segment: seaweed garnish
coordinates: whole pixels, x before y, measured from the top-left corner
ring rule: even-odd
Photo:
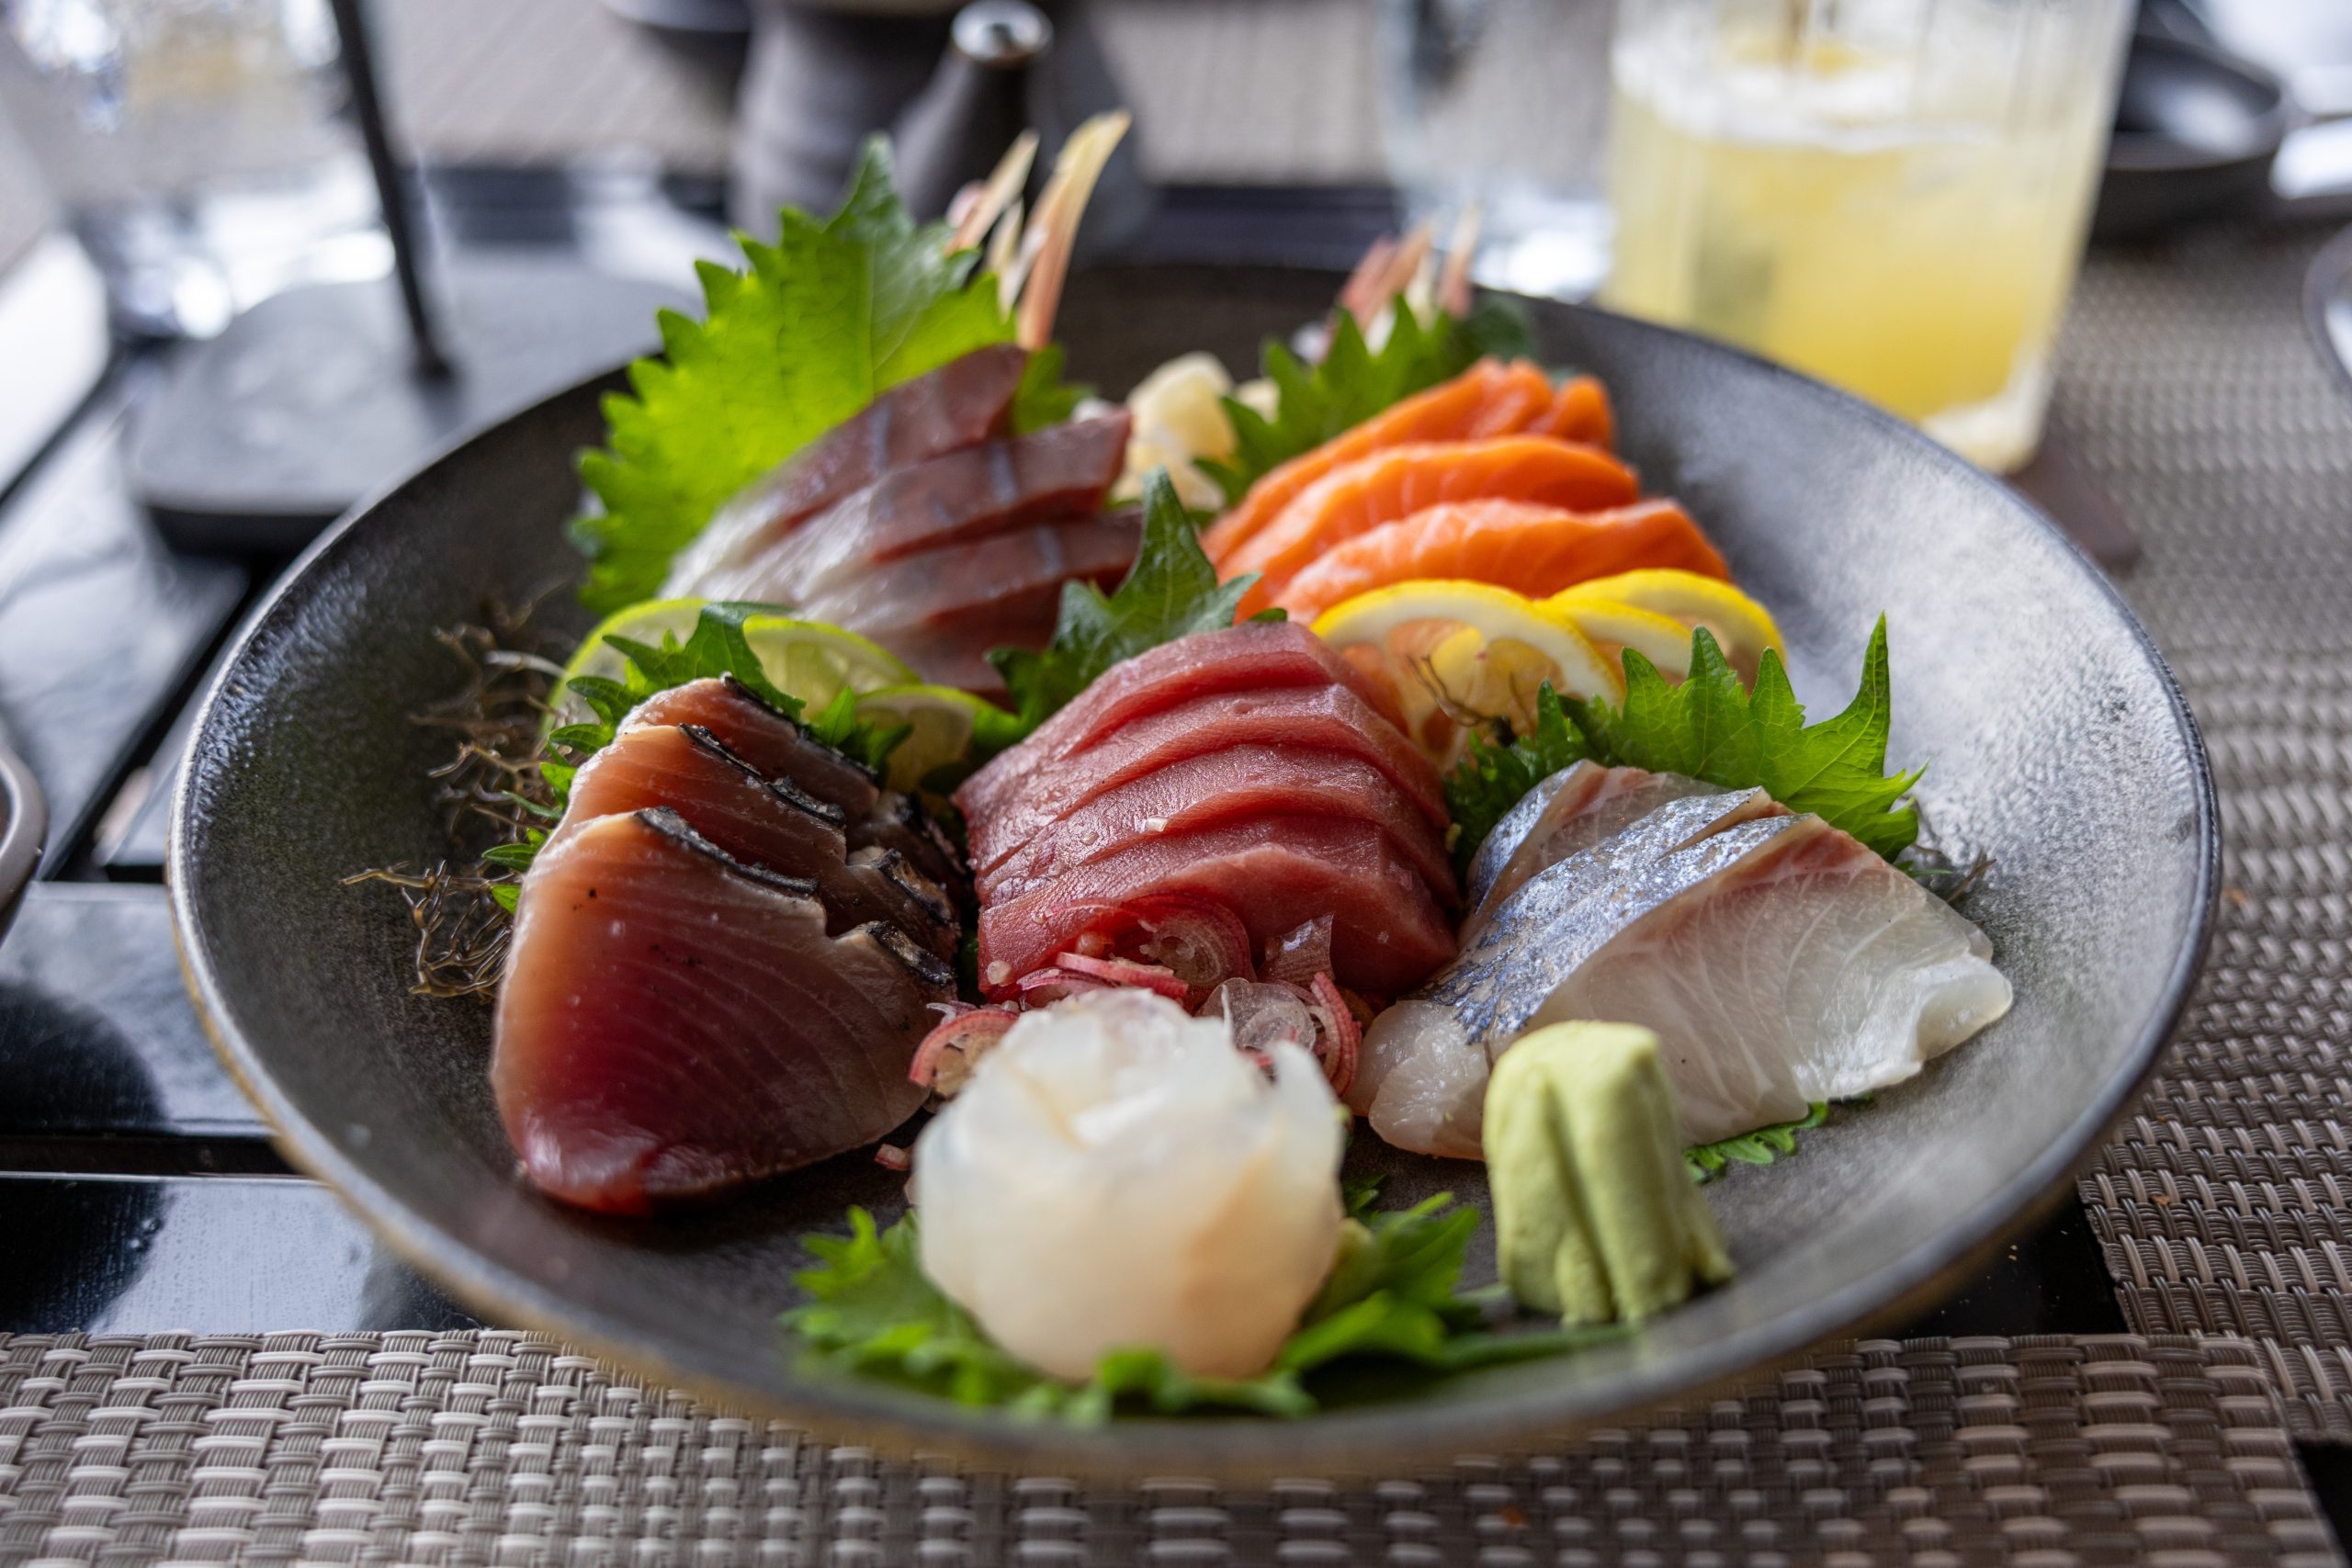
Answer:
[[[406,863],[367,869],[342,879],[345,886],[378,883],[400,892],[416,932],[412,994],[435,998],[492,997],[501,979],[519,878],[502,861],[502,852],[527,844],[558,814],[557,791],[542,773],[548,698],[563,671],[552,655],[562,644],[533,623],[536,603],[517,608],[486,604],[480,619],[435,633],[465,671],[465,685],[454,694],[410,716],[412,724],[451,736],[454,752],[427,773],[450,854],[421,871]]]

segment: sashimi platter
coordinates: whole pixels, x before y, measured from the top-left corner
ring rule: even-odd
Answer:
[[[1826,389],[1670,333],[1473,291],[1476,228],[1412,231],[1277,304],[1196,268],[1197,307],[1071,274],[1080,221],[1124,116],[1074,132],[1024,211],[1028,141],[935,222],[904,211],[877,142],[833,215],[794,213],[662,326],[662,354],[476,439],[333,534],[248,631],[213,697],[181,797],[174,879],[194,988],[291,1152],[471,1302],[831,1431],[1110,1465],[1276,1465],[1328,1427],[1362,1454],[1554,1430],[1721,1382],[1939,1283],[2004,1235],[2124,1106],[2177,1008],[2206,925],[2214,839],[2201,751],[2160,662],[2097,576],[1996,483]]]

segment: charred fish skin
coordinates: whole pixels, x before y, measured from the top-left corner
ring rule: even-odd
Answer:
[[[1498,909],[1474,943],[1413,997],[1448,1008],[1460,1019],[1470,1041],[1493,1054],[1522,1031],[1555,989],[1628,921],[1727,866],[1794,820],[1761,789],[1734,794],[1693,796],[1671,802],[1611,838],[1536,874]]]
[[[592,1210],[638,1213],[827,1158],[886,1135],[919,1106],[924,1091],[904,1078],[914,1048],[932,1019],[928,1004],[954,997],[948,966],[885,924],[831,936],[813,883],[733,862],[673,812],[657,808],[598,818],[539,858],[524,879],[507,981],[499,998],[492,1076],[501,1115],[528,1178],[554,1198]]]

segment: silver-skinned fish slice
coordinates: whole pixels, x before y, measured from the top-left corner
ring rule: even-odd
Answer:
[[[1465,878],[1464,902],[1469,910],[1460,932],[1464,945],[1472,942],[1495,910],[1537,873],[1617,833],[1668,802],[1686,796],[1729,793],[1685,775],[1624,767],[1611,769],[1586,760],[1545,778],[1494,827],[1480,846]]]

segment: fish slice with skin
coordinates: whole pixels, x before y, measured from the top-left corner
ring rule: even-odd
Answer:
[[[1250,623],[1180,637],[1115,664],[1022,742],[978,771],[957,792],[956,803],[968,818],[990,816],[1043,764],[1093,746],[1127,724],[1193,700],[1233,693],[1342,685],[1395,726],[1403,722],[1385,684],[1367,676],[1301,624]]]
[[[1351,1098],[1365,1107],[1380,1134],[1403,1147],[1476,1156],[1477,1103],[1460,1097],[1484,1081],[1478,1069],[1529,1028],[1589,1018],[1641,1024],[1659,1034],[1689,1143],[1711,1142],[1804,1115],[1810,1101],[1850,1097],[1901,1082],[2007,1011],[2011,993],[1982,933],[1901,871],[1819,818],[1752,814],[1750,793],[1675,800],[1619,834],[1532,877],[1447,970],[1372,1025]],[[1713,825],[1692,841],[1691,824]]]
[[[887,920],[943,959],[952,957],[961,934],[956,911],[944,891],[910,867],[895,850],[851,851],[841,814],[786,786],[765,779],[701,727],[638,727],[616,738],[582,765],[572,782],[564,817],[540,852],[558,846],[598,818],[667,806],[704,838],[739,863],[815,882],[828,915],[828,931],[836,935],[875,920]]]
[[[770,782],[841,822],[852,851],[874,848],[894,851],[964,909],[972,907],[972,888],[957,857],[930,818],[906,795],[882,789],[878,776],[851,758],[815,739],[800,726],[731,676],[700,679],[651,695],[623,719],[621,734],[641,727],[697,725]]]
[[[968,446],[886,473],[724,569],[705,573],[684,589],[697,596],[790,605],[819,620],[812,602],[881,563],[1047,520],[1096,513],[1121,469],[1130,419],[1124,409],[1097,417],[1052,426],[1023,436]]]
[[[907,1077],[915,1046],[935,1018],[930,1005],[955,998],[953,971],[883,922],[832,936],[812,884],[739,865],[665,809],[600,818],[539,855],[524,878],[496,1017],[491,1076],[500,1115],[528,1179],[553,1197],[588,1209],[632,1214],[813,1163],[884,1137],[918,1109],[926,1092]]]
[[[971,863],[977,873],[991,871],[1027,841],[1097,796],[1178,761],[1242,745],[1268,744],[1351,757],[1375,766],[1431,826],[1442,830],[1449,819],[1435,766],[1397,730],[1344,686],[1220,694],[1195,699],[1123,727],[1092,748],[1030,769],[1019,788],[990,798],[991,810],[967,810]]]
[[[1669,801],[1689,796],[1730,793],[1687,776],[1627,767],[1611,768],[1586,760],[1545,778],[1497,823],[1478,850],[1464,880],[1464,900],[1471,908],[1460,932],[1464,945],[1471,944],[1494,911],[1534,874],[1616,834]]]
[[[1514,499],[1476,499],[1435,505],[1363,532],[1323,551],[1286,580],[1272,599],[1294,617],[1307,619],[1363,592],[1414,580],[1457,580],[1490,582],[1539,600],[1584,581],[1640,569],[1670,568],[1728,581],[1729,565],[1683,510],[1671,501],[1654,501],[1596,511],[1575,511]]]
[[[1018,897],[1078,866],[1092,863],[1147,838],[1183,834],[1267,815],[1328,815],[1368,822],[1383,829],[1414,863],[1442,904],[1452,907],[1455,884],[1442,837],[1377,769],[1356,759],[1269,745],[1244,745],[1172,763],[1088,801],[978,879],[982,897],[992,901]]]
[[[1568,513],[1596,512],[1629,504],[1638,497],[1638,482],[1632,470],[1604,451],[1545,436],[1516,434],[1485,440],[1406,444],[1386,447],[1333,469],[1302,491],[1259,532],[1216,564],[1224,578],[1252,571],[1261,577],[1238,606],[1244,617],[1281,602],[1292,579],[1326,554],[1357,536],[1445,503],[1500,499]]]
[[[976,350],[927,374],[882,391],[865,410],[814,441],[724,504],[673,563],[661,597],[704,596],[693,584],[738,570],[813,513],[870,484],[888,470],[987,440],[1003,429],[1027,363],[1027,352],[1011,344],[994,344]]]
[[[1254,949],[1326,914],[1333,919],[1332,955],[1335,978],[1344,987],[1392,995],[1419,982],[1453,954],[1453,933],[1417,867],[1378,827],[1345,818],[1276,816],[1191,834],[1149,838],[1063,875],[1020,897],[989,904],[980,916],[978,961],[983,986],[995,995],[1051,961],[1093,929],[1098,911],[1171,894],[1220,903],[1240,919]]]
[[[1101,586],[1119,581],[1133,566],[1140,538],[1140,520],[1131,510],[1032,525],[872,566],[799,604],[807,617],[861,633],[909,663],[925,682],[986,694],[1002,691],[1002,677],[984,657],[993,647],[1043,648],[1052,637],[1064,583],[1079,581]]]

